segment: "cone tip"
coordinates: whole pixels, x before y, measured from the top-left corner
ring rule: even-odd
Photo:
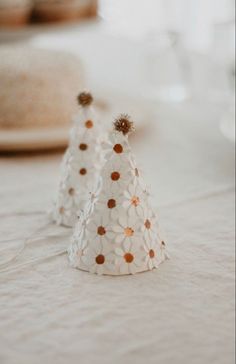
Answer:
[[[115,130],[123,133],[123,135],[125,135],[133,131],[134,131],[134,124],[129,115],[125,114],[121,114],[115,119],[114,124],[114,128]]]
[[[87,91],[84,91],[80,93],[77,97],[78,103],[83,107],[85,107],[91,105],[93,101],[93,97],[91,93]]]

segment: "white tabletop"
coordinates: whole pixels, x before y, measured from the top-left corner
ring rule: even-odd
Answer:
[[[165,233],[171,258],[157,270],[126,277],[102,277],[69,268],[65,251],[69,241],[70,230],[49,225],[45,211],[49,208],[57,180],[61,155],[48,155],[0,157],[1,178],[0,183],[0,237],[1,261],[7,259],[19,249],[26,238],[30,236],[25,248],[16,260],[0,269],[0,361],[5,364],[54,363],[106,364],[110,363],[163,364],[179,363],[183,364],[233,364],[234,348],[234,170],[234,146],[223,137],[218,128],[219,110],[215,105],[193,104],[189,102],[178,106],[159,106],[156,116],[143,136],[138,135],[132,142],[139,162],[153,193],[152,201],[159,213],[160,223]]]

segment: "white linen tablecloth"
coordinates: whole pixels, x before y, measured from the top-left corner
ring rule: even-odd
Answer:
[[[42,363],[117,364],[173,364],[233,364],[234,360],[234,148],[220,133],[218,128],[219,114],[218,108],[188,103],[180,106],[158,108],[156,119],[149,126],[149,130],[138,141],[138,134],[132,141],[138,160],[151,187],[153,204],[157,207],[161,225],[165,233],[171,258],[157,270],[127,277],[108,277],[92,275],[69,267],[65,250],[69,243],[70,229],[47,225],[48,221],[45,211],[49,208],[57,180],[61,155],[7,156],[0,158],[0,244],[1,262],[12,257],[27,239],[25,248],[18,257],[8,265],[0,266],[0,364],[33,364]]]

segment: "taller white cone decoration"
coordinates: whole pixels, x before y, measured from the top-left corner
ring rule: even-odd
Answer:
[[[103,164],[103,155],[101,145],[104,137],[104,133],[92,106],[93,98],[91,94],[83,91],[78,97],[78,102],[80,106],[79,114],[75,120],[74,125],[70,133],[70,137],[69,146],[64,156],[61,167],[61,176],[52,215],[53,220],[59,225],[74,226],[78,219],[78,216],[89,199],[89,194],[96,188],[99,178],[101,168]]]
[[[122,115],[114,122],[114,129],[110,135],[109,142],[108,159],[101,172],[102,187],[97,195],[93,195],[87,206],[86,212],[77,224],[73,234],[72,243],[69,249],[69,261],[72,266],[83,270],[98,274],[117,275],[132,274],[157,268],[166,258],[165,245],[159,234],[157,218],[150,205],[147,192],[143,183],[128,141],[128,134],[133,128],[133,124],[127,115]]]

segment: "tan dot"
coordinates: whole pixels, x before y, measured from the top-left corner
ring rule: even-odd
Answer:
[[[87,170],[85,168],[81,168],[79,172],[81,175],[86,175],[87,174]]]
[[[139,172],[137,168],[135,168],[135,176],[138,177],[139,177]]]
[[[100,265],[103,264],[104,264],[105,260],[105,256],[101,254],[99,254],[95,259],[96,263]]]
[[[131,263],[134,259],[134,256],[130,253],[129,252],[124,254],[124,258],[127,263]]]
[[[65,210],[65,209],[62,205],[59,209],[59,213],[62,214],[64,214]]]
[[[121,154],[123,151],[123,146],[120,144],[115,144],[113,148],[113,149],[117,154]]]
[[[150,229],[151,228],[151,224],[150,220],[146,219],[145,223],[144,224],[146,228],[146,229]]]
[[[70,188],[68,191],[69,195],[72,196],[75,194],[75,189],[74,188]]]
[[[82,143],[79,145],[79,149],[82,151],[84,151],[88,149],[88,145],[84,143]]]
[[[115,171],[111,173],[111,179],[114,181],[116,181],[120,179],[120,173],[116,171]]]
[[[108,208],[112,209],[112,208],[116,207],[116,200],[112,199],[109,199],[107,203]]]
[[[105,235],[106,234],[106,230],[103,226],[99,226],[97,229],[97,234],[100,235]]]
[[[132,228],[128,227],[124,229],[124,232],[125,236],[130,237],[134,234],[134,230]]]
[[[131,204],[135,206],[136,207],[139,205],[140,201],[140,200],[138,196],[133,196],[131,199]]]
[[[150,249],[149,252],[149,256],[150,258],[154,258],[155,257],[155,253],[153,249]]]
[[[91,120],[87,120],[85,123],[86,128],[90,129],[91,128],[93,127],[93,122]]]

